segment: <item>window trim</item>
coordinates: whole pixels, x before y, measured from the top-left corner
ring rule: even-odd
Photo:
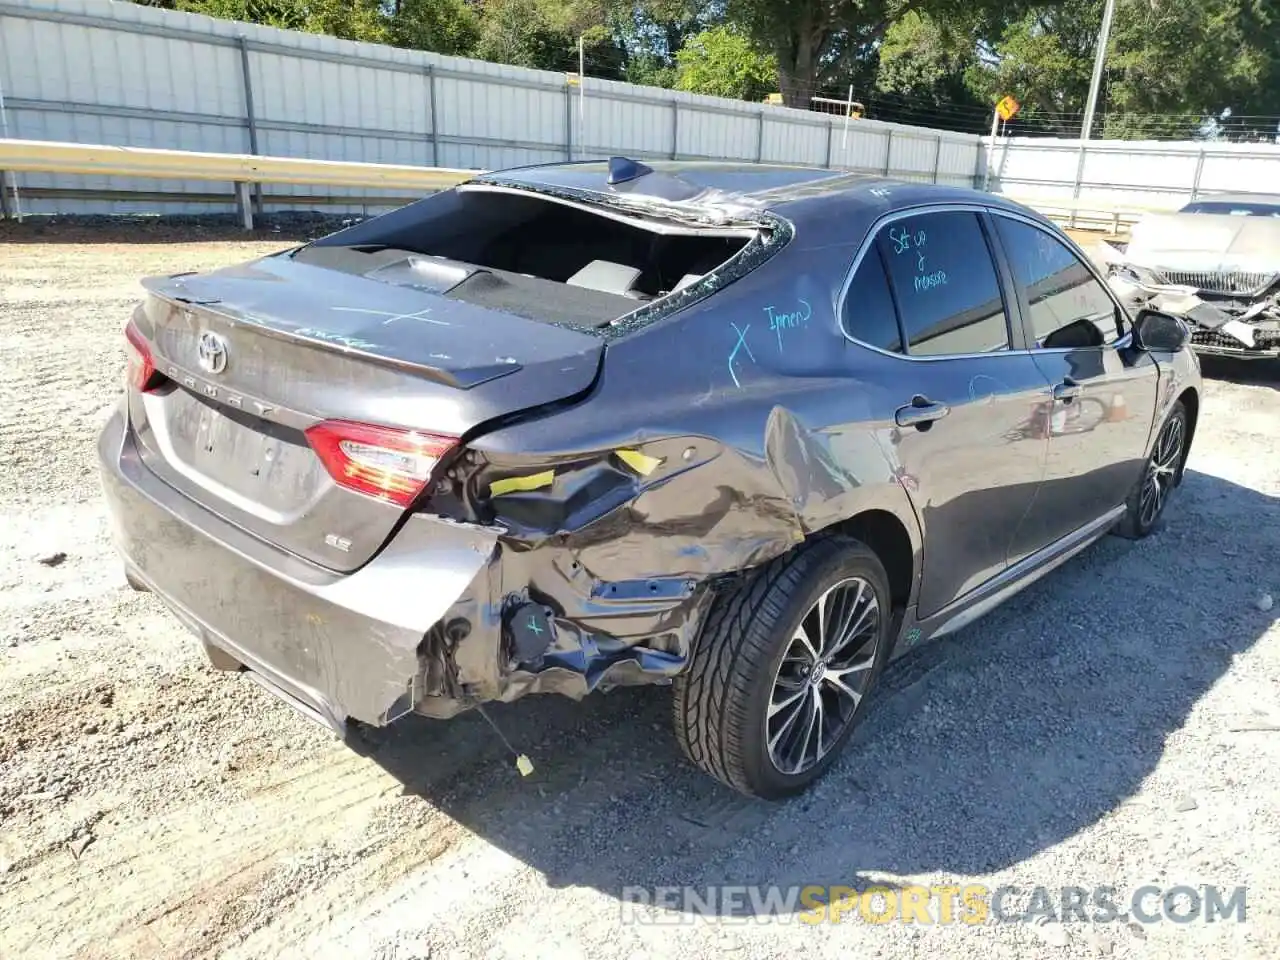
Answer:
[[[907,343],[901,312],[884,255],[875,242],[873,234],[868,256],[858,257],[858,267],[847,276],[840,292],[837,296],[835,317],[842,336],[849,340],[891,356],[900,357],[906,356]],[[852,338],[845,332],[846,320],[844,309],[847,303],[846,295],[851,288],[858,269],[865,265],[869,267],[871,259],[879,265],[880,276],[883,281],[893,313],[894,327],[898,335],[899,350],[887,350],[856,338]]]
[[[1133,318],[1120,302],[1096,266],[1070,236],[1016,210],[978,202],[933,202],[901,208],[888,213],[874,221],[864,236],[842,283],[836,305],[836,315],[841,335],[849,342],[883,356],[916,362],[932,362],[960,358],[989,358],[1011,355],[1040,355],[1071,352],[1082,348],[1049,348],[1028,346],[1033,340],[1028,339],[1027,320],[1022,298],[1002,244],[992,222],[988,237],[990,251],[996,262],[997,274],[1002,282],[1002,295],[1005,299],[1007,319],[1012,326],[1016,310],[1018,324],[1011,332],[1011,349],[997,353],[948,354],[933,356],[916,356],[888,351],[850,335],[845,326],[843,310],[852,279],[882,227],[890,223],[926,212],[974,212],[987,227],[984,217],[1004,216],[1036,228],[1065,244],[1101,285],[1126,321],[1128,329],[1121,338],[1098,349],[1122,350],[1133,346]],[[900,315],[898,321],[901,334],[902,324]]]
[[[982,225],[985,232],[1006,302],[1011,326],[1011,349],[1021,353],[1030,353],[1030,342],[1027,336],[1027,306],[1023,298],[1019,296],[1017,282],[1012,270],[1012,266],[1000,241],[996,224],[988,208],[981,216]]]
[[[873,222],[864,236],[842,283],[836,306],[836,314],[841,334],[846,340],[883,356],[917,362],[933,362],[967,358],[991,358],[1032,352],[1027,350],[1020,301],[1010,301],[1010,291],[1004,271],[1003,250],[998,248],[985,220],[989,209],[985,204],[970,202],[933,202],[903,207],[885,214]],[[888,351],[852,336],[846,328],[844,309],[853,278],[870,250],[876,250],[876,240],[883,228],[899,220],[930,214],[958,212],[973,214],[983,235],[1004,308],[1009,347],[1004,351],[921,355],[912,355],[888,267],[880,258],[894,305],[904,352]]]
[[[1070,236],[1015,211],[992,207],[988,212],[992,219],[992,231],[1000,258],[1018,306],[1026,352],[1039,355],[1069,353],[1084,349],[1119,350],[1132,346],[1133,324],[1131,317],[1093,262]],[[1123,321],[1126,329],[1123,334],[1114,340],[1097,347],[1058,347],[1054,348],[1037,346],[1030,320],[1030,306],[1016,277],[995,220],[999,216],[1036,229],[1063,245],[1098,283],[1117,311],[1117,321]]]

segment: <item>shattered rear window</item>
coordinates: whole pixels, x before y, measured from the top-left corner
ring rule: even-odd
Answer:
[[[706,288],[706,282],[758,238],[759,225],[709,226],[696,223],[662,222],[661,217],[537,193],[475,188],[441,193],[323,239],[294,253],[294,259],[382,282],[409,286],[448,298],[530,319],[596,331],[676,292]]]

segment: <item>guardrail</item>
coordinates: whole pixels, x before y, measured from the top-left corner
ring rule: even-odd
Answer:
[[[447,189],[474,176],[480,171],[285,157],[208,153],[43,141],[0,139],[0,170],[62,174],[79,174],[229,182],[234,184],[237,205],[246,229],[253,229],[253,213],[250,194],[250,185],[260,183],[400,189],[424,192]]]
[[[1034,209],[1053,220],[1061,222],[1073,228],[1083,225],[1099,226],[1113,236],[1119,235],[1122,225],[1131,226],[1150,214],[1175,212],[1181,205],[1147,205],[1127,203],[1108,203],[1104,201],[1088,200],[1055,201],[1040,198],[1001,194],[1006,198]]]
[[[12,171],[218,181],[234,184],[236,203],[246,229],[253,229],[253,207],[250,197],[250,185],[262,183],[405,190],[423,192],[447,189],[476,175],[481,171],[285,157],[209,153],[60,142],[0,139],[0,171]],[[1008,198],[1076,227],[1080,222],[1104,225],[1115,236],[1123,223],[1131,225],[1149,213],[1170,211],[1170,207],[1116,204],[1085,199],[1068,202],[1006,194]],[[0,178],[0,200],[8,196]]]

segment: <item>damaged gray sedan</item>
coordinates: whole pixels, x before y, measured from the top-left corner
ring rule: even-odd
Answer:
[[[128,324],[127,392],[98,443],[106,500],[129,583],[157,594],[202,642],[214,666],[241,673],[340,734],[389,724],[411,711],[437,719],[537,692],[579,697],[621,685],[674,684],[674,733],[691,761],[741,792],[772,798],[800,792],[830,765],[862,715],[877,677],[891,657],[964,626],[1112,530],[1136,538],[1153,530],[1180,479],[1199,413],[1200,374],[1180,320],[1154,311],[1128,315],[1081,251],[1054,225],[1022,207],[973,191],[792,167],[683,163],[645,165],[620,159],[494,172],[322,239],[232,268],[145,280],[147,294]]]
[[[1108,267],[1110,284],[1130,310],[1151,307],[1184,319],[1191,327],[1193,349],[1200,353],[1249,359],[1280,358],[1280,196],[1214,195],[1187,204],[1177,213],[1148,216],[1134,226],[1128,242],[1100,241],[1097,258]]]

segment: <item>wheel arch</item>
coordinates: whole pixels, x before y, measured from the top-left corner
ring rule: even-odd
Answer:
[[[1183,404],[1187,414],[1187,436],[1182,463],[1179,468],[1177,480],[1180,485],[1182,480],[1186,462],[1194,440],[1200,406],[1199,392],[1194,387],[1188,387],[1176,398]]]
[[[862,511],[832,526],[829,530],[851,537],[863,543],[874,552],[881,562],[888,577],[892,604],[895,612],[906,609],[914,600],[915,586],[918,579],[920,553],[906,524],[894,513],[886,509],[875,508]]]

